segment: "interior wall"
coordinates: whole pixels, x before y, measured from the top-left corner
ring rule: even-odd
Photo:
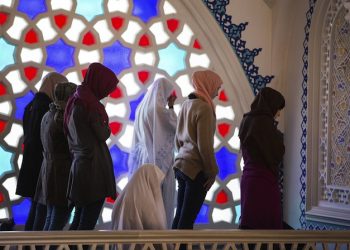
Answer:
[[[301,160],[300,150],[301,145],[300,140],[302,131],[300,127],[302,116],[301,118],[302,75],[303,62],[302,57],[304,52],[303,43],[305,36],[304,27],[306,23],[306,18],[305,14],[308,9],[308,1],[296,1],[292,0],[276,1],[269,6],[262,0],[243,1],[239,0],[232,0],[226,10],[233,16],[233,22],[237,24],[243,22],[249,22],[247,27],[242,36],[247,42],[247,48],[262,48],[261,52],[255,59],[255,64],[260,67],[259,73],[264,74],[273,74],[274,78],[268,86],[272,87],[282,92],[286,99],[286,105],[279,124],[279,128],[284,132],[285,136],[286,153],[284,160],[284,220],[295,228],[301,228],[300,219],[301,213],[300,206],[301,198],[300,194],[301,186],[300,178],[301,172],[300,166]]]
[[[237,24],[241,23],[248,22],[246,29],[242,34],[242,38],[247,42],[246,45],[247,48],[262,48],[262,50],[259,54],[255,59],[254,63],[259,67],[259,74],[264,75],[271,75],[271,45],[272,19],[271,17],[272,11],[268,5],[264,1],[260,0],[251,0],[247,1],[237,0],[231,0],[229,4],[226,9],[227,14],[231,15],[233,23]]]
[[[302,118],[301,113],[302,101],[301,103],[303,75],[302,77],[303,62],[302,59],[304,51],[303,42],[305,38],[304,27],[306,23],[305,13],[307,12],[308,5],[308,1],[294,1],[276,1],[273,10],[273,30],[272,39],[273,43],[272,62],[272,68],[273,74],[276,74],[276,79],[277,85],[281,86],[286,99],[286,106],[284,112],[284,125],[286,152],[284,159],[284,206],[283,208],[285,221],[296,229],[301,227],[300,220],[301,212],[300,208],[301,198],[300,194],[301,186],[300,178],[301,174],[301,157],[300,153],[301,147],[301,136],[302,131],[300,126]]]
[[[313,84],[320,84],[316,82],[312,82],[309,76],[310,58],[309,52],[313,45],[309,40],[311,29],[319,10],[318,5],[324,3],[322,0],[297,1],[293,0],[273,1],[268,5],[266,0],[252,0],[248,1],[238,0],[232,0],[227,9],[233,16],[233,22],[237,24],[245,22],[249,23],[242,35],[247,42],[247,48],[261,47],[262,51],[255,59],[255,64],[260,66],[259,73],[273,75],[274,79],[268,85],[282,92],[286,99],[286,105],[278,127],[284,132],[286,149],[284,160],[284,220],[294,228],[313,229],[344,229],[333,223],[329,224],[307,220],[305,216],[306,202],[306,186],[312,184],[307,182],[307,171],[306,165],[307,161],[306,150],[303,146],[310,147],[305,140],[310,134],[302,134],[306,131],[307,121],[312,118],[307,116],[308,110],[312,107],[307,104],[308,92]]]

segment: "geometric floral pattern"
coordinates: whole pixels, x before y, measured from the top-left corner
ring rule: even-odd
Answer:
[[[15,194],[18,171],[22,161],[22,148],[23,138],[22,119],[24,107],[40,87],[42,78],[49,72],[56,71],[65,75],[71,82],[80,83],[83,79],[89,64],[95,61],[103,63],[115,72],[120,80],[118,87],[110,96],[103,100],[110,121],[111,135],[107,142],[112,156],[115,172],[118,193],[127,185],[127,161],[132,144],[133,124],[135,111],[147,89],[154,80],[164,76],[174,83],[178,98],[177,103],[174,108],[177,113],[180,108],[180,104],[193,89],[190,83],[191,75],[197,69],[211,67],[212,59],[205,46],[198,38],[197,31],[187,22],[188,18],[180,15],[169,0],[106,0],[94,1],[93,9],[88,1],[78,0],[67,0],[64,4],[59,0],[8,1],[0,2],[0,27],[2,32],[0,38],[0,49],[2,53],[0,60],[0,158],[6,162],[0,169],[0,218],[14,217],[17,224],[24,224],[28,210],[28,201]],[[232,101],[236,94],[230,92],[230,86],[224,85],[216,101],[217,127],[214,143],[216,155],[220,164],[220,174],[207,196],[196,222],[198,227],[214,227],[218,223],[227,227],[237,227],[240,214],[240,191],[241,161],[239,151],[238,126],[233,122],[235,115],[235,108]],[[110,223],[113,200],[107,199],[98,224]],[[247,55],[246,62],[253,59]]]
[[[349,115],[344,109],[343,101],[346,96],[342,96],[350,91],[338,92],[339,90],[343,90],[345,86],[342,83],[342,78],[345,68],[337,66],[346,56],[342,48],[346,43],[339,42],[343,39],[349,39],[347,35],[349,24],[344,21],[344,12],[338,10],[342,5],[341,1],[334,0],[332,4],[338,7],[329,9],[325,18],[327,21],[324,25],[322,47],[322,51],[327,52],[322,54],[321,73],[321,92],[326,95],[320,97],[320,117],[322,117],[320,131],[320,143],[319,150],[320,154],[319,175],[315,178],[318,180],[321,191],[321,200],[327,200],[334,206],[338,202],[348,204],[349,193],[342,194],[340,189],[335,186],[345,184],[334,180],[338,178],[329,178],[333,186],[328,188],[327,174],[331,175],[334,170],[338,173],[335,166],[346,150],[342,146],[346,136],[342,131],[341,121],[347,120],[343,117]],[[302,147],[300,151],[302,161],[300,166],[301,170],[300,183],[301,181],[301,188],[300,193],[301,201],[300,205],[301,215],[299,219],[302,228],[313,230],[343,230],[349,227],[312,221],[306,219],[306,151],[307,145],[306,141],[307,115],[308,62],[309,38],[312,16],[316,4],[316,0],[309,0],[309,9],[306,14],[305,38],[303,43],[304,49],[303,60],[304,64],[302,72],[303,77],[302,88],[303,92],[302,99],[302,125],[301,123],[302,132],[301,143]],[[327,102],[328,96],[324,89],[330,89],[330,102]],[[327,159],[329,149],[331,159],[327,166]],[[332,106],[332,112],[328,113],[329,106]],[[330,42],[330,38],[329,34],[332,34],[332,45]],[[326,132],[328,128],[332,128],[330,133]],[[333,19],[337,16],[340,20],[336,21]],[[328,137],[333,139],[328,142]],[[330,66],[332,61],[334,62],[332,67]]]
[[[350,153],[350,107],[349,103],[350,99],[350,33],[350,23],[344,18],[348,11],[343,7],[339,12],[332,28],[333,34],[331,53],[332,60],[331,75],[330,81],[332,92],[330,106],[331,104],[330,123],[332,141],[329,142],[331,155],[329,177],[330,177],[329,184],[342,187],[350,187],[350,161],[349,157]],[[342,202],[333,195],[334,202],[340,202],[348,205],[350,202],[349,190],[347,190],[347,199]]]
[[[301,99],[302,107],[301,113],[302,119],[301,127],[302,131],[301,142],[301,148],[300,152],[301,158],[301,162],[300,166],[301,170],[301,174],[300,178],[301,188],[300,192],[299,192],[301,200],[299,207],[301,211],[301,214],[299,220],[300,224],[303,229],[307,229],[306,212],[306,151],[307,147],[306,143],[307,129],[307,96],[308,74],[308,51],[310,31],[312,16],[317,0],[309,0],[309,8],[306,14],[306,24],[304,28],[305,36],[303,44],[304,52],[302,57],[303,65],[302,74],[303,78],[302,85],[302,95]]]
[[[317,190],[319,195],[316,198],[318,202],[335,209],[348,210],[350,209],[349,173],[350,175],[349,144],[350,137],[349,133],[350,123],[349,108],[350,91],[349,87],[350,75],[349,60],[350,56],[349,49],[349,24],[345,18],[347,12],[341,0],[331,0],[328,6],[323,27],[322,34],[320,74],[319,109],[320,113],[319,130],[319,140],[320,144],[318,148],[319,159],[319,163],[317,167],[318,174],[314,179],[318,181]]]
[[[240,61],[241,64],[250,84],[254,94],[256,95],[260,89],[266,86],[275,76],[262,76],[258,74],[259,67],[254,64],[254,58],[261,52],[262,48],[255,48],[252,50],[246,48],[246,41],[243,40],[241,35],[244,30],[248,24],[247,22],[237,25],[232,23],[232,17],[226,13],[226,7],[230,1],[228,0],[203,0],[203,1],[211,11],[214,17],[225,33],[231,43],[232,47]]]

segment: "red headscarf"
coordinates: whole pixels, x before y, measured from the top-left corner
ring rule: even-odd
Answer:
[[[84,106],[88,114],[92,111],[96,112],[97,111],[105,122],[108,121],[108,117],[104,107],[100,102],[100,100],[108,96],[116,87],[119,81],[113,71],[103,65],[99,63],[92,63],[89,67],[86,74],[81,86],[79,86],[73,96],[69,99],[65,110],[64,121],[64,127],[66,132],[68,133],[68,124],[70,116],[74,106],[77,101]]]

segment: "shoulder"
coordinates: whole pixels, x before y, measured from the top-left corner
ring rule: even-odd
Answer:
[[[272,116],[266,115],[259,115],[257,116],[256,116],[252,119],[256,120],[257,123],[263,123],[261,124],[272,125],[273,127],[274,121],[274,120]]]
[[[248,116],[244,117],[245,125],[250,127],[254,127],[254,129],[261,131],[263,131],[270,130],[275,128],[274,124],[274,120],[271,116],[265,115],[255,115],[253,116]]]
[[[203,119],[201,118],[210,119],[214,119],[214,114],[210,105],[204,101],[200,99],[189,99],[191,100],[186,100],[183,104],[182,112],[185,112],[187,117],[192,117],[196,119]]]
[[[33,99],[36,103],[49,104],[52,102],[52,101],[49,96],[44,93],[39,92],[38,91],[35,95],[34,99]]]
[[[34,97],[31,103],[27,105],[28,109],[30,109],[30,111],[44,113],[49,110],[49,106],[51,102],[51,99],[45,94],[38,92]]]
[[[71,117],[75,120],[80,120],[88,117],[88,113],[83,105],[78,102],[76,102],[73,107],[72,110]],[[91,115],[90,113],[89,115]]]
[[[212,109],[210,105],[206,102],[200,99],[196,99],[196,102],[194,107],[195,109],[195,113],[199,116],[204,116],[208,118],[213,117],[214,117],[214,114]]]
[[[46,112],[42,119],[41,123],[42,131],[47,130],[51,130],[54,125],[55,128],[56,124],[54,119],[55,113],[56,112],[51,111],[47,111],[49,112]]]
[[[44,115],[42,120],[44,121],[48,121],[52,119],[53,119],[55,112],[51,110],[47,111]]]
[[[25,108],[24,112],[27,113],[31,112],[32,111],[34,99],[28,103],[25,107]]]
[[[72,110],[73,113],[86,113],[86,109],[85,108],[82,104],[83,103],[81,103],[77,100],[74,104]]]
[[[194,110],[207,112],[212,110],[210,105],[206,102],[198,98],[196,99],[186,99],[183,104],[183,107],[187,107]]]

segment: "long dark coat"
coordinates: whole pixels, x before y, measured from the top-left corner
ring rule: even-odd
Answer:
[[[245,229],[282,229],[282,209],[280,201],[280,193],[278,185],[278,167],[282,161],[285,150],[282,133],[277,128],[277,123],[274,118],[278,111],[284,108],[285,102],[284,98],[280,92],[265,86],[258,94],[251,105],[251,111],[245,114],[240,125],[239,136],[241,143],[242,154],[244,161],[244,167],[241,179],[241,209],[240,228]]]
[[[55,121],[54,118],[57,111],[54,104],[50,104],[50,109],[43,118],[41,124],[41,138],[43,146],[43,153],[44,157],[38,182],[35,196],[35,200],[43,204],[47,204],[55,206],[65,207],[68,206],[68,200],[66,196],[68,181],[72,158],[69,150],[67,138],[63,130],[63,120],[59,121]]]
[[[39,92],[35,94],[33,99],[26,107],[24,113],[23,121],[24,139],[24,144],[23,159],[17,182],[16,194],[20,195],[20,196],[33,198],[35,194],[36,187],[43,159],[43,155],[42,153],[43,149],[41,140],[40,135],[40,130],[42,118],[49,109],[49,105],[52,100],[45,93]]]
[[[241,149],[249,155],[249,161],[255,163],[261,164],[270,169],[276,176],[278,172],[278,167],[282,161],[285,150],[283,139],[283,135],[277,128],[277,123],[274,119],[274,117],[278,111],[284,108],[285,102],[284,98],[280,92],[268,87],[264,87],[258,94],[251,105],[251,111],[245,114],[244,115],[240,125],[239,136],[241,143]]]
[[[73,154],[73,160],[69,180],[67,194],[70,200],[77,206],[84,206],[102,199],[109,197],[115,198],[116,194],[116,187],[112,161],[110,153],[105,141],[110,137],[110,131],[108,123],[103,123],[102,119],[98,113],[91,112],[87,112],[82,105],[76,104],[72,110],[68,125],[69,134],[68,139],[70,150]]]

